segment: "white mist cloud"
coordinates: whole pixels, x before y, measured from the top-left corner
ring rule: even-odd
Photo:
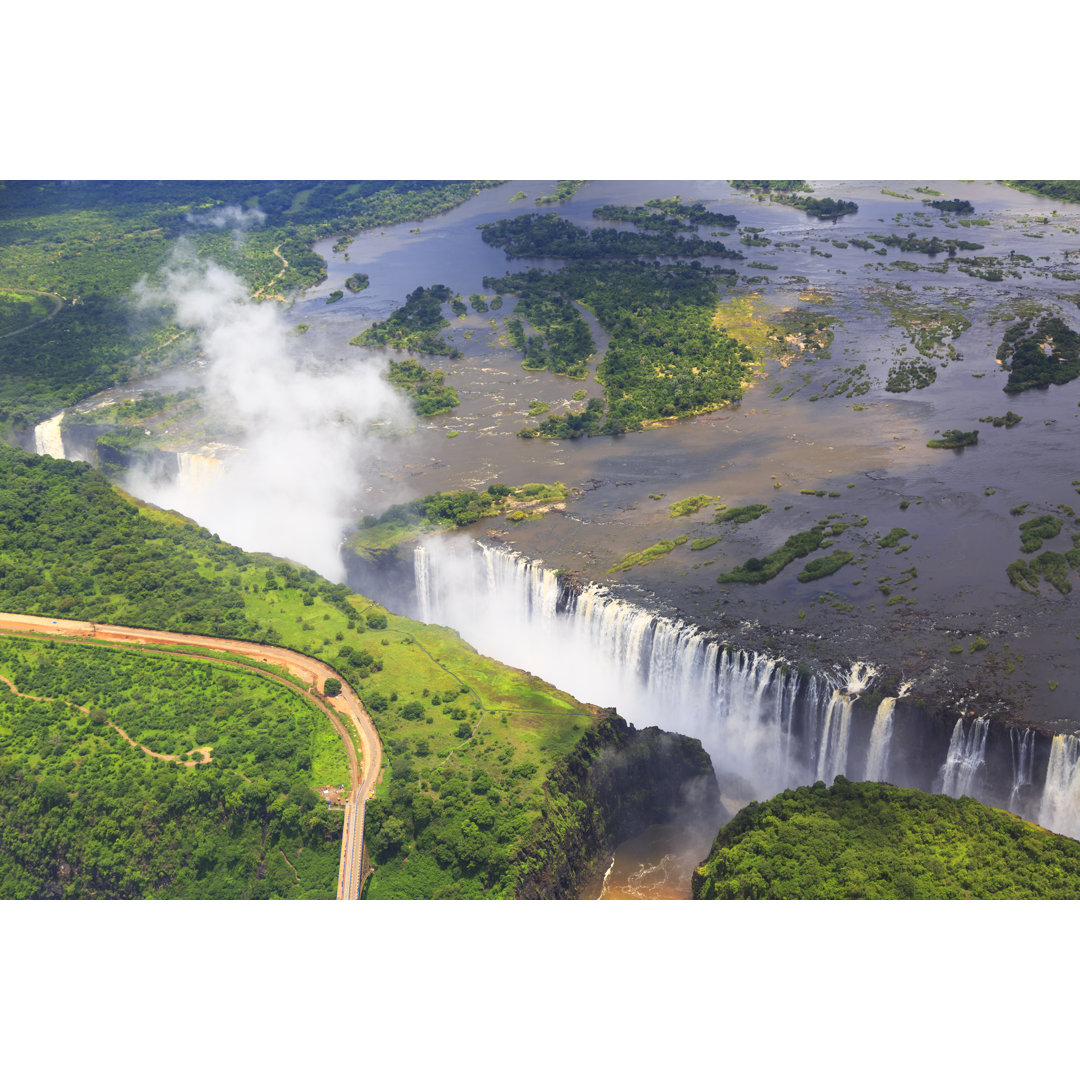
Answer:
[[[242,451],[226,457],[223,471],[194,466],[169,484],[154,484],[144,475],[130,475],[126,485],[140,497],[188,515],[229,542],[251,551],[265,551],[295,559],[336,582],[345,579],[339,546],[344,531],[355,522],[357,497],[388,444],[372,430],[379,421],[402,427],[412,422],[407,401],[381,378],[381,367],[369,360],[352,362],[319,360],[295,337],[274,305],[249,301],[243,281],[219,266],[193,263],[189,250],[181,246],[156,287],[143,281],[135,291],[142,304],[169,307],[178,326],[196,331],[208,363],[204,375],[208,408],[241,434],[234,440]]]
[[[228,205],[203,212],[186,214],[186,221],[190,224],[201,227],[245,229],[262,224],[266,218],[266,213],[257,208],[244,208],[238,205]]]

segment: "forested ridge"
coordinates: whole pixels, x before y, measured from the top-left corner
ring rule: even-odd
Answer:
[[[0,569],[0,609],[279,643],[325,661],[356,688],[384,740],[384,778],[369,809],[367,838],[377,870],[369,886],[371,897],[485,897],[514,895],[518,854],[540,828],[550,771],[597,722],[597,712],[532,676],[479,656],[455,634],[392,614],[286,560],[244,553],[172,514],[134,504],[90,467],[0,446]],[[340,743],[322,720],[305,736],[305,720],[249,697],[237,676],[232,688],[144,666],[116,675],[104,654],[80,653],[77,677],[29,678],[25,660],[6,669],[19,691],[52,699],[38,705],[0,688],[7,709],[0,761],[0,829],[12,846],[11,896],[205,896],[322,895],[333,885],[341,817],[333,818],[334,840],[325,838],[326,819],[306,806],[319,779],[343,768]],[[212,761],[191,766],[155,760],[125,742],[105,721],[111,721],[156,752],[187,754],[197,746],[212,745]],[[417,510],[424,514],[460,516],[469,500],[439,496]],[[65,670],[67,644],[35,645]],[[161,842],[160,858],[130,832],[136,828]],[[325,842],[335,849],[333,872],[321,870]],[[191,822],[192,838],[178,836]]]
[[[720,831],[707,860],[694,872],[692,887],[696,899],[1074,899],[1080,897],[1080,843],[964,796],[958,798],[870,782],[854,783],[838,776],[830,789],[822,781],[746,806]]]

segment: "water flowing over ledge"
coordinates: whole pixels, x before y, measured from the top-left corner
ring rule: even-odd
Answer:
[[[966,795],[1011,810],[1059,832],[1080,838],[1080,741],[1073,735],[1044,736],[1029,729],[1006,728],[983,717],[934,718],[912,701],[910,682],[882,697],[879,670],[865,659],[830,671],[814,671],[778,656],[738,648],[701,629],[617,597],[601,585],[572,585],[559,574],[515,551],[482,543],[432,540],[414,549],[415,616],[452,627],[480,651],[549,680],[584,701],[612,707],[638,727],[653,725],[700,739],[712,759],[723,795],[733,802],[767,798],[783,789],[843,775],[853,780],[874,779],[952,795]]]

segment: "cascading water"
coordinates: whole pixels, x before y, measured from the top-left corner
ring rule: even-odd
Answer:
[[[59,460],[65,458],[64,447],[61,426],[65,414],[62,410],[60,413],[36,425],[34,431],[35,453],[42,455],[48,455]]]
[[[985,761],[985,748],[990,722],[982,716],[973,720],[970,728],[965,732],[963,718],[957,720],[948,749],[946,761],[941,770],[941,793],[952,796],[971,795],[975,780]]]
[[[220,459],[203,454],[179,451],[176,455],[177,465],[177,485],[182,493],[193,494],[203,491],[222,476],[225,468],[224,464]]]
[[[814,781],[819,732],[829,730],[825,760],[843,770],[847,757],[852,702],[873,677],[873,668],[858,664],[836,691],[821,677],[800,675],[779,658],[726,648],[693,626],[660,616],[617,598],[600,586],[589,585],[578,593],[564,589],[558,575],[519,554],[478,544],[449,556],[441,545],[421,546],[414,556],[417,614],[425,620],[452,626],[481,651],[547,679],[581,699],[613,707],[636,726],[655,725],[700,739],[720,772],[749,798],[765,798],[787,786]]]
[[[945,752],[943,733],[927,742],[927,732],[895,727],[897,705],[912,687],[904,683],[895,697],[883,697],[872,723],[854,707],[879,672],[860,662],[840,677],[800,671],[779,657],[728,647],[694,626],[664,617],[616,597],[603,587],[564,588],[559,575],[513,551],[475,543],[462,547],[436,539],[415,550],[416,614],[425,621],[451,626],[482,652],[541,676],[583,700],[614,707],[637,727],[653,725],[700,739],[713,760],[723,792],[733,801],[767,798],[786,788],[847,775],[979,798],[996,806],[1037,797],[1030,789],[1035,736],[1029,731],[1016,736],[1011,795],[1007,780],[996,787],[985,761],[991,722],[984,717],[957,721]],[[1070,736],[1056,737],[1036,819],[1047,827],[1080,838],[1080,741]]]
[[[1013,781],[1009,799],[1008,809],[1015,812],[1019,808],[1022,789],[1031,785],[1034,743],[1034,732],[1030,729],[1018,730],[1012,727],[1009,732],[1013,772]]]
[[[864,779],[872,781],[884,780],[888,773],[889,752],[893,731],[896,701],[907,695],[912,686],[912,682],[905,682],[900,687],[896,697],[884,697],[878,706],[868,748],[867,761]]]
[[[1053,737],[1047,771],[1038,817],[1039,823],[1055,832],[1059,832],[1074,836],[1078,835],[1077,823],[1080,819],[1080,740],[1071,735],[1058,734]]]

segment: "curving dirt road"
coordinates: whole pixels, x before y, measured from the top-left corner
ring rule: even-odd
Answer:
[[[49,297],[55,301],[53,311],[22,327],[0,334],[0,338],[6,338],[20,334],[53,318],[59,311],[63,303],[63,298],[54,293],[22,288],[12,288],[8,291]]]
[[[349,756],[352,790],[346,804],[337,899],[358,899],[361,883],[364,813],[367,800],[374,788],[382,765],[382,747],[375,727],[354,690],[328,664],[280,647],[206,636],[114,626],[78,621],[0,612],[0,632],[48,634],[69,638],[81,638],[108,643],[185,646],[212,649],[280,667],[308,683],[308,696],[329,718],[342,738]],[[333,699],[333,709],[329,708],[318,689],[329,676],[342,682],[342,693]],[[335,713],[342,713],[352,725],[358,737],[362,753],[362,766],[357,762],[354,744]]]

